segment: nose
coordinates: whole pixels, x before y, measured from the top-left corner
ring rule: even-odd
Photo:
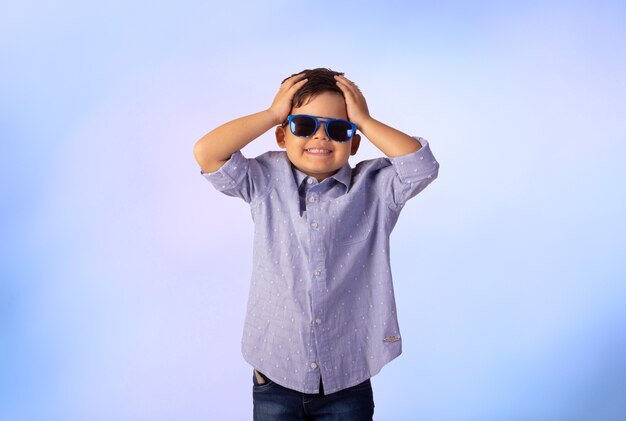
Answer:
[[[316,139],[322,139],[329,140],[326,131],[326,126],[327,122],[323,121],[319,121],[318,127],[316,132],[313,134],[313,138]]]

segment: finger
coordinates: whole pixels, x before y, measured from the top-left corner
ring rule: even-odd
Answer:
[[[354,82],[342,75],[337,75],[336,78],[337,78],[347,86],[354,94],[359,95],[363,95],[361,90],[358,85],[357,86]]]
[[[349,79],[343,75],[336,75],[335,78],[341,81],[347,85],[350,86],[356,86],[356,84]]]
[[[342,92],[346,100],[351,99],[352,99],[353,95],[349,90],[348,87],[343,84],[339,81],[336,82],[336,83],[338,87]]]
[[[308,80],[308,78],[305,78],[293,84],[288,90],[289,93],[293,94],[303,86]]]
[[[348,87],[345,83],[340,80],[337,79],[336,81],[336,85],[343,91],[345,92],[348,88]]]
[[[290,77],[284,81],[281,85],[282,88],[282,86],[286,86],[290,87],[295,83],[299,82],[303,78],[307,75],[303,72],[298,74],[297,74]]]
[[[339,76],[335,76],[337,85],[341,88],[346,89],[344,90],[349,90],[351,87],[347,80],[344,78],[340,78]]]
[[[294,86],[296,85],[300,85],[306,83],[308,80],[308,78],[304,77],[299,80],[295,81],[294,82]],[[305,76],[304,74],[303,76]]]
[[[282,84],[279,90],[280,91],[284,92],[286,95],[293,96],[297,90],[301,88],[308,80],[309,79],[305,78],[298,81],[293,82],[295,81],[286,82]]]
[[[344,86],[353,96],[357,96],[362,95],[362,94],[358,86],[345,77],[340,77],[336,76],[338,85],[341,86],[339,87]]]
[[[356,98],[357,94],[353,88],[347,84],[342,81],[337,81],[337,85],[341,90],[344,94],[344,96],[350,97],[350,99],[352,99]]]

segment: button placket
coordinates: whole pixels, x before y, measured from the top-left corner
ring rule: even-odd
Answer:
[[[311,279],[311,310],[313,315],[310,321],[311,334],[313,339],[309,356],[309,373],[311,377],[319,376],[322,366],[322,362],[329,358],[324,342],[328,341],[325,331],[322,327],[322,319],[316,316],[325,314],[325,293],[327,289],[326,280],[326,239],[322,232],[328,229],[327,222],[328,216],[324,210],[322,200],[321,187],[315,180],[307,179],[308,184],[304,200],[307,211],[307,219],[310,244],[309,266],[310,270],[309,275]]]

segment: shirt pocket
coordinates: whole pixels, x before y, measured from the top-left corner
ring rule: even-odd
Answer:
[[[352,195],[348,194],[332,201],[329,207],[329,212],[331,219],[331,224],[333,237],[331,241],[338,245],[345,245],[357,243],[365,241],[369,237],[371,230],[371,222],[370,211],[367,207],[373,205],[368,202],[366,195],[362,194]]]

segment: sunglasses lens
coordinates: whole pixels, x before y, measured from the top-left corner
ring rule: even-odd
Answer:
[[[313,118],[306,116],[295,116],[291,121],[290,128],[292,132],[296,136],[303,137],[307,137],[312,135],[315,131],[316,127],[316,122]]]
[[[339,142],[343,142],[347,141],[351,139],[354,133],[352,126],[346,121],[333,121],[328,124],[328,133],[332,139]]]

